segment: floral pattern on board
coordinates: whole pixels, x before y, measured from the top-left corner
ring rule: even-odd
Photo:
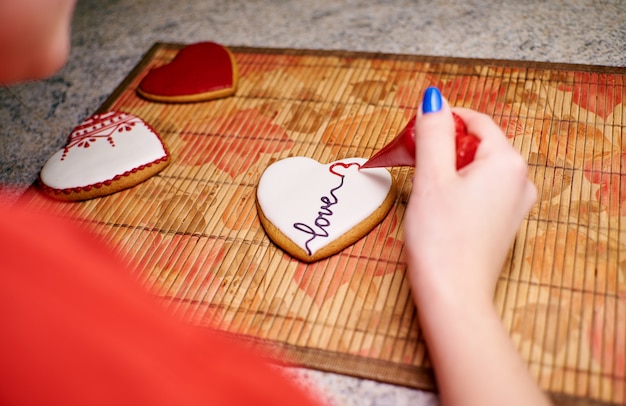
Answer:
[[[536,133],[535,139],[538,143],[538,152],[547,159],[546,163],[550,165],[563,166],[570,168],[578,166],[583,162],[587,163],[593,160],[595,156],[617,149],[600,129],[588,124],[572,121],[571,118],[563,120],[554,117],[550,117],[540,121],[535,129]]]
[[[375,249],[384,250],[386,255],[391,258],[400,258],[404,244],[399,240],[389,235],[395,235],[394,231],[399,227],[396,213],[392,211],[381,224],[374,228],[368,236],[360,240],[350,248],[337,255],[310,265],[302,263],[298,264],[294,277],[299,289],[305,292],[307,296],[311,297],[318,306],[322,306],[324,302],[335,297],[336,293],[343,285],[348,284],[348,289],[354,291],[358,296],[367,297],[369,289],[377,290],[376,282],[368,283],[361,283],[363,279],[368,280],[375,277],[379,277],[396,272],[396,268],[383,261],[377,262],[368,260],[367,254],[363,257],[360,253],[368,253]]]
[[[595,114],[605,120],[614,112],[616,107],[626,101],[626,92],[623,83],[618,83],[615,75],[603,74],[587,72],[574,72],[574,79],[572,84],[566,83],[558,86],[559,90],[572,93],[572,102],[584,109]]]
[[[621,288],[620,281],[621,274],[620,269],[616,262],[619,252],[626,253],[626,247],[622,245],[613,246],[595,236],[596,233],[573,226],[563,226],[553,223],[548,225],[546,230],[529,239],[528,244],[533,247],[533,251],[526,256],[525,261],[529,266],[533,281],[552,286],[560,286],[570,289],[590,291],[598,290],[604,293],[614,294]]]
[[[257,108],[239,110],[231,116],[219,117],[208,122],[206,128],[210,130],[210,135],[199,137],[194,134],[180,134],[184,145],[177,151],[183,164],[196,166],[209,163],[213,164],[233,178],[245,172],[259,160],[261,155],[289,150],[293,146],[293,142],[282,127],[272,123],[271,119],[261,114]]]
[[[593,304],[593,321],[589,329],[589,338],[591,342],[591,351],[594,362],[600,367],[602,373],[609,377],[617,388],[626,378],[626,329],[622,328],[626,325],[626,292],[622,292],[618,297],[598,297]]]
[[[434,84],[440,87],[443,94],[450,99],[450,103],[454,106],[468,107],[485,113],[493,117],[496,122],[501,126],[508,138],[512,138],[523,134],[523,128],[516,110],[512,108],[512,100],[507,98],[507,83],[498,78],[488,77],[484,78],[473,75],[471,76],[462,76],[442,82],[434,81]]]
[[[626,175],[624,171],[626,168],[626,152],[614,152],[616,153],[603,155],[598,159],[590,160],[585,163],[585,177],[594,184],[600,185],[598,189],[595,193],[595,197],[601,206],[608,210],[609,215],[614,216],[626,216]]]
[[[344,156],[350,154],[353,156],[360,156],[360,151],[354,148],[358,145],[369,144],[373,150],[382,148],[385,142],[390,140],[402,130],[408,121],[405,118],[403,110],[392,110],[381,108],[376,108],[372,110],[362,111],[352,111],[330,122],[326,128],[322,136],[321,142],[326,145],[335,156]]]
[[[225,254],[223,241],[196,236],[176,234],[172,235],[163,235],[159,233],[149,240],[149,244],[144,249],[145,255],[139,259],[138,265],[140,269],[152,270],[146,282],[152,290],[161,295],[181,299],[201,298],[207,300],[217,295],[221,290],[221,281],[215,271],[224,258]]]

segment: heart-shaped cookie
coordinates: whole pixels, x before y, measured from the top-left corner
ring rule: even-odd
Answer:
[[[152,101],[165,102],[193,102],[204,101],[229,96],[235,93],[238,81],[238,71],[235,59],[231,52],[225,47],[213,42],[201,42],[189,45],[181,49],[170,63],[150,70],[140,83],[137,90],[140,95]]]
[[[392,206],[396,195],[396,188],[393,178],[388,170],[383,168],[365,169],[359,168],[367,160],[363,158],[351,158],[339,160],[328,164],[322,164],[312,159],[304,157],[291,157],[276,162],[266,168],[259,181],[257,192],[257,206],[261,222],[269,237],[279,246],[294,257],[306,262],[312,262],[332,255],[357,241],[383,220]]]
[[[134,186],[159,172],[169,164],[169,154],[161,139],[154,129],[141,119],[129,113],[115,112],[109,112],[91,116],[73,130],[65,147],[51,156],[40,172],[39,184],[44,193],[59,200],[73,201],[84,200],[109,194]]]

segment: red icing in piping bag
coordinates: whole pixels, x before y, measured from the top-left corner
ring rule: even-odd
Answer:
[[[415,115],[408,123],[404,129],[388,144],[361,166],[361,168],[393,167],[396,166],[415,166],[415,151],[414,130],[416,119]]]
[[[416,117],[414,116],[407,124],[403,130],[388,144],[361,166],[361,168],[393,167],[398,166],[415,166],[415,149],[414,132]],[[478,137],[473,134],[468,134],[466,125],[457,114],[452,113],[455,122],[456,142],[456,163],[457,169],[460,169],[473,161],[475,153],[480,141]]]

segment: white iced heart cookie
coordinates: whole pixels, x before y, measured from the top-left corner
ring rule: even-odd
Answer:
[[[395,182],[389,171],[383,168],[359,169],[366,159],[362,158],[347,158],[327,164],[322,164],[312,159],[304,157],[292,157],[275,162],[266,169],[260,179],[257,191],[257,206],[261,222],[269,237],[279,246],[294,257],[306,262],[312,262],[332,255],[357,241],[384,219],[394,202],[396,194]]]
[[[73,130],[69,137],[67,145],[50,157],[40,172],[39,184],[43,192],[56,199],[70,201],[78,201],[107,195],[134,186],[159,172],[169,164],[169,154],[161,139],[154,129],[141,119],[129,113],[115,112],[108,112],[91,116]]]

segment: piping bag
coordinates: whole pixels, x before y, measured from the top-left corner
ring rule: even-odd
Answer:
[[[414,134],[416,119],[415,115],[407,124],[403,130],[389,143],[362,165],[360,169],[369,168],[407,166],[415,166],[415,147]],[[473,161],[478,146],[480,141],[476,135],[468,133],[466,125],[460,117],[453,112],[452,114],[454,119],[455,125],[456,163],[457,170],[460,169]]]
[[[369,168],[404,166],[415,166],[415,149],[414,132],[416,117],[415,115],[400,133],[389,143],[362,165],[360,169]]]

